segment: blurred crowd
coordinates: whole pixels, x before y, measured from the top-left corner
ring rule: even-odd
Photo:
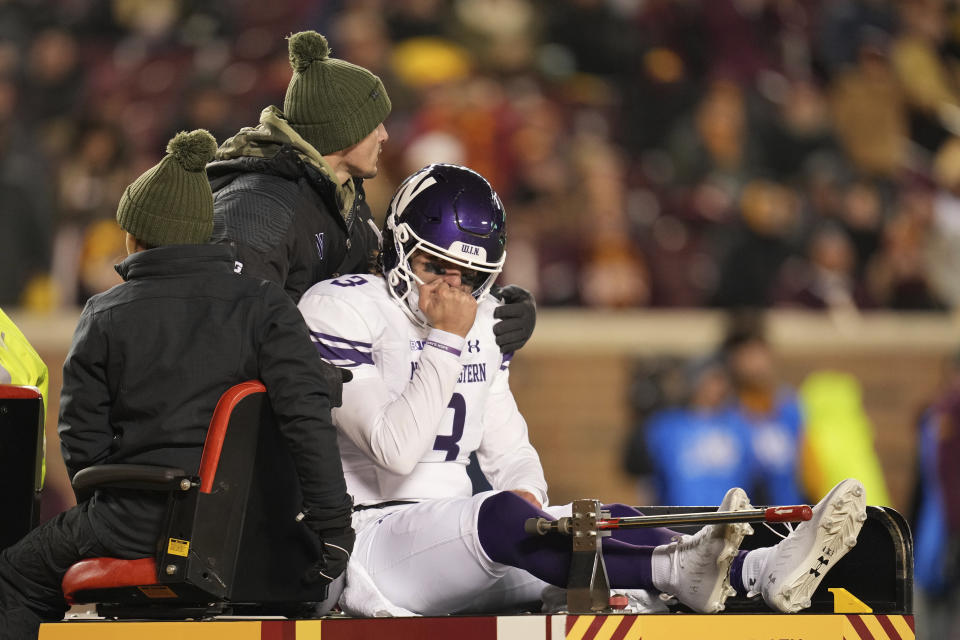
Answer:
[[[157,160],[163,142],[179,129],[207,128],[222,142],[243,126],[255,124],[263,106],[281,103],[290,72],[284,35],[311,28],[329,36],[334,54],[380,74],[394,103],[380,177],[367,184],[372,207],[380,215],[400,178],[429,161],[465,163],[490,178],[509,210],[510,255],[504,279],[532,288],[540,304],[600,307],[687,307],[790,306],[855,312],[862,309],[951,309],[960,302],[960,280],[955,277],[960,241],[960,6],[947,0],[295,0],[277,2],[173,0],[0,0],[0,268],[0,303],[44,309],[75,305],[117,281],[111,266],[123,251],[113,218],[122,187]]]

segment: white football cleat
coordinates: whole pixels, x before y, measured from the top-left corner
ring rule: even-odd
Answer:
[[[813,509],[812,518],[799,524],[788,536],[773,548],[764,563],[760,581],[760,591],[767,605],[787,614],[810,607],[812,596],[825,575],[856,543],[858,535],[866,518],[865,489],[856,479],[846,479],[835,486]]]
[[[670,574],[666,584],[660,589],[664,595],[668,594],[697,612],[712,613],[723,610],[726,599],[735,594],[735,590],[730,584],[730,568],[744,536],[754,532],[748,523],[729,523],[703,526],[696,534],[678,536],[671,544],[655,547],[653,554],[670,563]],[[732,488],[727,493],[718,511],[734,511],[752,508],[745,492],[739,488]]]

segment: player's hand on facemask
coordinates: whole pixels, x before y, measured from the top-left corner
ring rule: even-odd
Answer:
[[[530,292],[516,285],[511,285],[490,291],[505,303],[494,310],[494,317],[499,320],[493,328],[497,343],[502,353],[507,353],[515,351],[523,347],[532,335],[536,322],[536,309],[534,297]]]
[[[321,559],[308,568],[304,576],[304,582],[311,583],[319,581],[331,582],[345,571],[355,542],[355,531],[350,527],[339,530],[313,531],[319,538],[320,545]]]
[[[419,300],[419,306],[434,328],[465,337],[473,325],[476,316],[477,304],[472,295],[449,285],[441,280],[437,280],[428,284],[420,285]]]

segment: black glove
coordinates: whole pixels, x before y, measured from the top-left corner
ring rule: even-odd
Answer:
[[[343,384],[352,380],[353,376],[351,371],[333,366],[324,360],[320,359],[321,366],[320,367],[321,373],[328,391],[331,408],[342,406],[342,388]]]
[[[337,530],[315,531],[318,542],[318,549],[321,559],[308,568],[304,576],[304,581],[309,584],[319,581],[331,582],[345,571],[354,546],[355,532],[351,527]]]
[[[497,308],[494,312],[494,317],[500,320],[493,328],[497,343],[502,353],[508,353],[518,350],[525,345],[533,333],[536,321],[536,308],[533,296],[530,292],[516,285],[511,285],[492,292],[505,303]]]

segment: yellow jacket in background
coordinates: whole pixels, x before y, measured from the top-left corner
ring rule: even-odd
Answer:
[[[0,307],[0,384],[11,384],[37,387],[42,395],[45,417],[47,412],[48,386],[48,368],[24,335]],[[40,484],[37,490],[43,487],[45,476],[45,456],[43,456]]]
[[[809,374],[800,387],[799,394],[806,420],[805,439],[803,447],[801,464],[804,488],[814,500],[819,500],[836,484],[846,478],[856,478],[862,482],[866,490],[866,498],[869,505],[892,506],[882,469],[874,447],[874,436],[872,426],[863,408],[860,383],[852,375],[836,371],[820,371]]]

